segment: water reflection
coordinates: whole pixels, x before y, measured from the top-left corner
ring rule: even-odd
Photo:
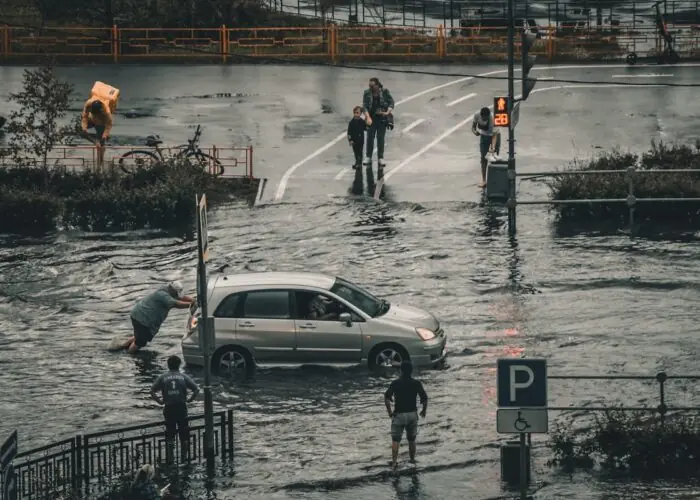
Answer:
[[[356,219],[354,225],[363,229],[351,231],[352,235],[366,238],[372,240],[383,240],[395,236],[397,231],[394,225],[396,222],[395,216],[391,214],[389,205],[376,203],[372,200],[366,200],[362,199],[355,206],[355,213]]]
[[[481,213],[479,219],[480,223],[477,227],[476,234],[483,237],[490,237],[499,234],[506,223],[506,221],[503,217],[505,215],[505,207],[502,205],[494,204],[487,199],[485,190],[483,192],[478,206]]]
[[[422,490],[418,473],[414,473],[409,477],[397,477],[393,479],[392,483],[395,490],[397,500],[409,500],[422,498],[423,492]]]

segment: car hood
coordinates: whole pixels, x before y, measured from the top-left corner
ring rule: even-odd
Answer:
[[[433,314],[421,309],[409,306],[395,304],[391,304],[389,311],[377,319],[386,320],[390,322],[400,322],[415,328],[426,328],[436,332],[439,327],[439,322]]]

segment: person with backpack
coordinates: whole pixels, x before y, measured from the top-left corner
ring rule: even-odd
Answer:
[[[380,171],[385,167],[384,155],[386,129],[392,130],[394,126],[393,116],[392,112],[395,105],[394,100],[389,90],[384,88],[378,78],[374,77],[369,80],[369,88],[364,91],[363,98],[363,107],[366,115],[368,116],[367,121],[369,128],[367,132],[367,140],[365,165],[371,166],[374,147],[375,136],[376,137],[378,162],[378,171]]]

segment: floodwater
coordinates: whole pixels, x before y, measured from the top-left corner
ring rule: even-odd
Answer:
[[[181,142],[198,122],[205,125],[203,144],[254,146],[256,174],[269,180],[261,205],[233,204],[210,211],[211,272],[228,265],[227,272],[267,270],[311,270],[346,276],[393,302],[424,307],[438,314],[448,335],[449,365],[445,370],[419,373],[431,398],[427,417],[421,424],[416,475],[388,477],[389,425],[381,397],[390,379],[371,375],[363,368],[262,368],[253,381],[236,385],[215,379],[215,409],[234,408],[236,437],[235,475],[217,478],[217,498],[390,499],[497,498],[503,494],[499,481],[498,444],[508,438],[496,433],[495,362],[500,357],[547,357],[551,375],[653,374],[662,369],[677,375],[696,374],[700,332],[695,318],[700,285],[696,272],[700,253],[695,234],[631,239],[623,234],[557,230],[546,208],[520,206],[517,238],[508,239],[504,209],[479,203],[477,146],[469,130],[471,115],[505,89],[505,81],[329,68],[257,66],[203,67],[94,66],[59,69],[83,95],[98,78],[122,89],[121,112],[133,111],[133,119],[120,115],[113,131],[116,143],[127,144],[156,131],[168,141]],[[129,331],[128,309],[163,280],[178,279],[194,290],[196,245],[177,234],[142,232],[101,234],[61,231],[40,238],[0,237],[0,360],[4,390],[0,400],[0,436],[18,428],[22,450],[77,433],[161,418],[147,390],[170,354],[178,353],[187,313],[174,311],[151,346],[137,357],[105,352],[109,338]],[[694,88],[595,86],[544,80],[523,107],[516,132],[518,171],[545,171],[610,148],[646,150],[651,140],[696,141],[700,133]],[[349,194],[351,153],[344,140],[328,145],[342,133],[369,76],[378,75],[397,99],[396,125],[387,142],[387,184],[385,201]],[[543,437],[534,436],[537,499],[685,498],[700,494],[696,487],[664,484],[617,484],[591,479],[589,474],[560,475],[545,466],[549,456]],[[655,388],[634,381],[607,384],[550,380],[549,404],[555,406],[614,403],[657,405]],[[646,83],[699,81],[695,67],[538,68],[539,76],[568,80]],[[0,102],[20,87],[22,68],[1,67]],[[696,404],[692,385],[669,384],[669,402],[684,406]],[[519,182],[519,199],[545,199],[548,190],[541,183]],[[438,72],[503,75],[503,67],[450,67]],[[202,411],[201,399],[192,411]]]

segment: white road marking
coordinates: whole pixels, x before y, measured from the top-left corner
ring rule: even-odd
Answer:
[[[403,168],[441,142],[467,124],[474,118],[470,115],[467,119],[463,120],[444,132],[439,136],[428,144],[415,153],[406,158],[395,167],[389,171],[384,176],[384,180],[386,181]],[[598,84],[581,84],[579,85],[564,85],[552,86],[533,90],[530,95],[545,91],[561,89],[576,88],[592,88],[609,87],[630,88],[651,87],[648,85],[631,85],[609,84],[602,85]],[[661,83],[657,86],[663,86]],[[517,99],[522,96],[516,96]]]
[[[473,97],[477,95],[476,93],[471,93],[467,95],[459,98],[447,104],[446,105],[448,108]]]
[[[424,117],[416,120],[407,126],[403,131],[405,133],[409,132],[411,130],[425,121]]]
[[[612,78],[648,78],[669,77],[674,77],[674,74],[649,73],[647,74],[628,74],[612,75]]]
[[[281,180],[275,195],[275,201],[280,201],[283,196],[290,178],[297,169],[306,163],[329,149],[345,137],[346,133],[343,133],[324,146],[315,151],[305,158],[287,169]],[[629,64],[601,64],[597,65],[579,64],[577,65],[545,66],[533,68],[533,72],[538,73],[542,71],[577,69],[600,69],[629,68]],[[422,96],[429,93],[455,84],[474,79],[474,77],[464,77],[441,85],[424,90],[397,102],[396,105],[404,103]],[[681,63],[673,65],[669,64],[661,65],[649,65],[647,66],[657,68],[700,67],[700,63]],[[502,69],[476,75],[476,77],[490,76],[507,73],[508,69]],[[522,70],[516,67],[515,71],[519,72]],[[637,68],[646,67],[643,65],[638,65]],[[533,90],[535,93],[538,89]]]
[[[315,151],[300,161],[288,168],[280,181],[274,200],[278,202],[282,199],[286,190],[289,180],[295,171],[300,167],[329,149],[346,137],[346,133],[344,132],[328,143]],[[407,97],[395,103],[396,106],[410,101],[432,92],[460,83],[474,79],[475,77],[471,76],[457,79],[437,86],[431,87],[422,91]],[[505,70],[498,70],[476,75],[479,77],[501,73]]]

